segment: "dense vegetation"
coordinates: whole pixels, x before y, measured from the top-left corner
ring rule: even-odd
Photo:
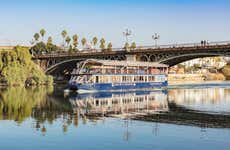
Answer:
[[[11,85],[9,86],[16,85],[35,85],[48,84],[52,84],[53,80],[51,76],[46,76],[39,66],[34,63],[31,59],[31,54],[30,54],[28,49],[23,47],[18,46],[13,50],[0,50],[0,84],[5,85]]]
[[[222,70],[222,71],[225,76],[227,80],[230,80],[230,64],[229,63],[225,66],[224,67]]]

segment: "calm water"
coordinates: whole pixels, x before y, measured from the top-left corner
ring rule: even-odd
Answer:
[[[0,95],[0,148],[5,150],[12,149],[35,150],[40,149],[45,150],[92,149],[96,150],[99,149],[105,150],[110,149],[152,149],[166,150],[179,149],[198,149],[221,150],[229,149],[230,143],[230,88],[226,87],[216,87],[182,88],[180,87],[173,89],[162,91],[145,91],[122,93],[101,93],[86,95],[78,95],[74,93],[67,95],[63,93],[63,88],[46,87],[28,89],[20,88],[14,88],[2,89]]]

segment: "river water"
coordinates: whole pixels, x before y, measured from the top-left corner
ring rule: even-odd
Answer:
[[[83,149],[87,150],[91,149],[96,150],[120,149],[145,150],[160,149],[158,150],[189,149],[228,150],[230,146],[230,87],[226,86],[191,86],[183,87],[177,86],[167,90],[126,92],[86,94],[81,94],[71,93],[67,94],[63,92],[64,87],[47,87],[31,88],[27,89],[23,88],[13,88],[1,89],[0,96],[0,150],[20,149],[25,150],[36,150],[40,149],[45,150],[62,150]]]

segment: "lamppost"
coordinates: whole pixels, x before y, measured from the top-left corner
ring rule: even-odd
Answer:
[[[155,42],[155,46],[157,49],[157,40],[161,39],[160,38],[160,35],[158,33],[154,33],[156,34],[152,35],[152,38]]]
[[[125,32],[123,32],[124,37],[126,38],[126,42],[124,47],[127,52],[129,48],[129,42],[128,37],[132,34],[131,31],[132,30],[126,29]]]
[[[126,29],[124,33],[123,31],[123,35],[124,35],[126,39],[126,43],[130,42],[128,41],[128,37],[131,36],[132,32],[130,31],[132,30]]]

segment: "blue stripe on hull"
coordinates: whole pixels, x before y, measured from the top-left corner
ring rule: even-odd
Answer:
[[[115,90],[123,90],[140,89],[155,88],[159,88],[168,86],[168,82],[167,81],[165,82],[155,82],[133,83],[117,83],[111,84],[113,83],[97,84],[84,84],[71,83],[69,84],[69,88],[73,90],[91,90],[98,91]]]

